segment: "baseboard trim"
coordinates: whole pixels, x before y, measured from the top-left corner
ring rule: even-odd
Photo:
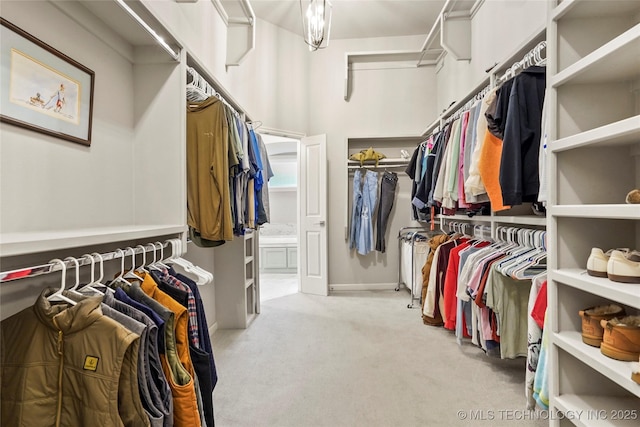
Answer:
[[[398,285],[397,283],[361,283],[359,284],[333,284],[329,285],[330,291],[360,291],[383,290],[395,290]]]
[[[218,330],[218,326],[217,322],[215,322],[208,328],[210,337],[213,337],[214,333]]]

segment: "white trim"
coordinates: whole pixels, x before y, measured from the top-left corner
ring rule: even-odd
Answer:
[[[384,290],[394,290],[399,285],[396,283],[365,283],[359,284],[356,283],[352,284],[330,284],[329,287],[331,292],[342,291],[361,291]]]
[[[210,325],[208,329],[210,338],[213,338],[213,336],[218,329],[218,324],[219,323],[215,322],[211,325]]]
[[[255,132],[262,134],[266,134],[270,135],[290,138],[295,139],[300,139],[306,136],[306,134],[298,132],[278,129],[262,126],[259,127],[254,129]]]
[[[226,26],[230,25],[229,24],[229,16],[223,6],[220,0],[211,0],[211,2],[214,6],[215,7]]]

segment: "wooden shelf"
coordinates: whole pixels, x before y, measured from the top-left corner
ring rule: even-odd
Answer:
[[[115,242],[150,238],[177,234],[186,232],[186,226],[178,225],[171,226],[133,226],[111,227],[71,230],[54,232],[13,233],[0,235],[0,255],[4,257],[51,251],[77,247],[90,246]]]
[[[571,149],[592,146],[608,146],[627,145],[631,146],[640,143],[640,114],[632,117],[584,132],[557,140],[553,142],[549,145],[551,152],[559,152]]]
[[[560,269],[549,272],[549,279],[595,295],[628,305],[640,308],[640,284],[631,284],[615,282],[605,278],[600,278],[588,275],[586,270],[578,269]]]
[[[550,79],[551,87],[555,88],[567,84],[579,84],[611,82],[615,82],[634,79],[640,76],[640,23],[557,74]]]
[[[599,348],[590,346],[582,342],[581,333],[576,331],[564,331],[553,335],[553,343],[570,354],[630,392],[640,398],[640,385],[631,380],[632,362],[619,361],[608,357],[602,354]],[[594,384],[594,391],[597,391],[597,384]],[[599,409],[596,405],[594,408]]]
[[[556,398],[556,406],[566,414],[571,414],[572,420],[577,426],[584,427],[637,426],[640,422],[640,400],[633,398],[614,396],[580,395],[572,394],[564,394]]]
[[[570,217],[583,218],[606,219],[627,219],[636,220],[640,219],[640,204],[620,204],[602,205],[595,204],[591,205],[562,205],[550,207],[547,214],[556,217]]]

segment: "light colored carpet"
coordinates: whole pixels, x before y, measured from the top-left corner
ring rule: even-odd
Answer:
[[[502,360],[489,358],[479,349],[469,343],[459,346],[450,331],[422,325],[418,309],[406,309],[408,293],[389,291],[341,292],[328,297],[318,297],[299,293],[263,302],[261,313],[247,330],[217,330],[213,342],[219,378],[214,394],[216,427],[237,426],[429,426],[547,426],[549,421],[522,419],[526,404],[524,392],[525,360]]]
[[[298,292],[298,278],[297,274],[284,274],[264,273],[260,273],[260,297],[261,301],[267,301],[272,299],[294,294]]]

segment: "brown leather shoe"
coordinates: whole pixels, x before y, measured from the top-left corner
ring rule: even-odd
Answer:
[[[617,317],[621,317],[625,315],[624,309],[618,305],[610,304],[611,305],[592,307],[579,311],[579,314],[582,319],[582,339],[584,343],[592,346],[599,347],[602,341],[604,332],[600,322],[603,320],[608,320]]]
[[[623,318],[617,318],[609,320],[602,320],[601,325],[604,329],[603,341],[600,347],[601,353],[614,359],[626,361],[634,361],[640,359],[640,316],[627,316]]]

